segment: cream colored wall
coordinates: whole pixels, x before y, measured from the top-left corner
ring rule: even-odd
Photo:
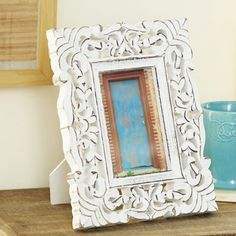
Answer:
[[[236,0],[161,0],[85,0],[58,0],[58,27],[91,25],[98,23],[105,25],[121,22],[136,23],[144,19],[148,20],[187,17],[189,21],[190,39],[194,52],[195,71],[191,74],[197,84],[201,102],[213,100],[236,99]],[[51,86],[41,87],[5,89],[0,89],[0,109],[1,113],[0,120],[0,189],[21,188],[31,188],[48,186],[48,174],[63,157],[56,109],[57,88]]]
[[[40,87],[5,89],[0,89],[0,112],[1,110],[0,120],[0,189],[28,188],[43,187],[48,186],[48,175],[63,157],[59,130],[57,125],[59,125],[56,112],[56,99],[58,91],[57,87],[47,86]]]

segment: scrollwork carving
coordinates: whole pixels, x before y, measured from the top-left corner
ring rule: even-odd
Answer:
[[[190,78],[192,51],[188,41],[186,25],[186,19],[161,21],[143,22],[136,26],[125,24],[116,24],[104,30],[100,25],[90,27],[76,28],[67,28],[47,31],[52,69],[54,73],[53,79],[54,84],[60,86],[60,92],[58,100],[58,111],[63,142],[65,157],[71,167],[71,171],[68,175],[73,216],[73,227],[77,229],[95,227],[119,223],[127,223],[130,219],[143,220],[149,220],[164,216],[168,217],[183,214],[198,213],[216,210],[214,187],[209,169],[210,161],[202,156],[204,142],[202,116],[202,111],[196,100],[196,90]],[[100,128],[95,109],[94,88],[92,82],[92,73],[90,61],[118,58],[128,58],[132,56],[142,57],[151,56],[159,56],[164,58],[166,71],[170,90],[174,119],[178,141],[181,152],[181,163],[185,179],[159,183],[152,182],[142,185],[119,187],[110,187],[106,177],[106,170],[105,161],[100,148],[102,141],[99,137]]]

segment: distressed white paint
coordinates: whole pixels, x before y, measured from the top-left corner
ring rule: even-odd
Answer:
[[[188,42],[186,24],[186,19],[180,20],[145,22],[135,26],[124,24],[117,24],[105,29],[98,25],[90,27],[76,28],[69,28],[47,31],[52,68],[54,72],[53,80],[55,85],[60,86],[60,93],[58,101],[58,113],[60,119],[64,153],[71,169],[68,177],[73,217],[73,227],[77,229],[104,226],[110,224],[126,223],[132,220],[149,220],[164,216],[169,217],[184,214],[202,213],[216,210],[214,187],[211,174],[209,170],[210,161],[203,156],[204,133],[203,128],[201,107],[196,100],[196,91],[190,78],[192,52]],[[103,152],[101,140],[101,129],[98,120],[95,91],[93,80],[91,63],[103,60],[113,60],[126,57],[125,58],[159,57],[163,58],[170,92],[174,123],[180,154],[180,160],[183,172],[183,178],[159,182],[152,179],[148,183],[116,187],[110,187],[108,179],[108,175],[106,171],[106,160]]]

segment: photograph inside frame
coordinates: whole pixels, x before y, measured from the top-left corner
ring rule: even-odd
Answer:
[[[125,177],[144,174],[155,173],[167,170],[166,156],[164,148],[162,130],[160,120],[160,112],[157,105],[157,97],[155,91],[152,67],[144,67],[135,69],[101,72],[99,76],[106,123],[110,149],[110,153],[112,160],[113,173],[115,177]]]

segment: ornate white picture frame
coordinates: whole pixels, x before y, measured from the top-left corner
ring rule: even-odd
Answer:
[[[136,220],[150,220],[160,217],[168,217],[217,211],[212,175],[209,170],[210,161],[203,156],[204,138],[204,132],[201,107],[196,99],[196,90],[189,76],[191,69],[192,51],[188,41],[188,31],[186,27],[186,19],[181,20],[172,20],[145,22],[137,25],[117,24],[104,29],[99,25],[88,27],[51,30],[47,32],[52,69],[54,73],[53,80],[54,84],[60,87],[60,92],[57,106],[59,117],[65,157],[71,169],[68,177],[73,217],[73,229],[80,229],[132,222]],[[101,73],[141,70],[146,69],[150,70],[154,93],[156,98],[155,103],[159,112],[166,168],[160,171],[130,175],[125,173],[121,176],[115,175],[112,160],[112,152],[111,139],[106,121],[106,113],[100,81]]]

